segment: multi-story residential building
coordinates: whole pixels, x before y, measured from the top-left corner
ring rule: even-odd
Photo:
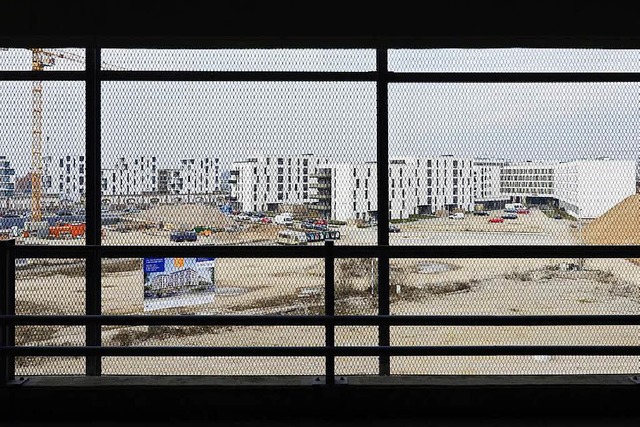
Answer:
[[[510,164],[502,168],[500,172],[500,192],[504,195],[511,197],[512,200],[518,202],[525,202],[533,200],[554,198],[554,169],[555,165],[550,163],[540,163],[526,162],[524,163]]]
[[[160,194],[173,194],[177,195],[202,194],[211,194],[221,191],[220,166],[219,158],[206,158],[199,158],[181,159],[179,168],[164,169],[160,169],[158,173],[158,190]]]
[[[10,198],[14,196],[15,192],[15,169],[11,167],[11,163],[6,156],[0,156],[0,198]]]
[[[507,161],[503,159],[477,158],[473,160],[473,181],[474,187],[473,192],[475,206],[481,206],[485,209],[494,209],[503,207],[506,202],[510,200],[510,196],[504,195],[501,191],[501,170],[508,165]]]
[[[631,160],[615,160],[608,158],[599,158],[595,159],[584,159],[560,163],[555,165],[555,190],[553,195],[558,201],[558,205],[572,215],[581,218],[597,218],[625,198],[636,193],[636,177],[635,162]]]
[[[598,158],[594,159],[582,159],[557,163],[528,163],[504,166],[501,171],[501,190],[504,195],[510,196],[513,201],[529,203],[550,202],[565,210],[570,214],[579,218],[596,218],[621,201],[636,192],[636,166],[633,160],[616,160],[608,158]]]
[[[333,166],[325,165],[321,167],[315,168],[313,173],[310,175],[309,192],[310,197],[313,201],[309,204],[309,208],[317,212],[320,217],[328,219],[333,218],[332,211],[332,195],[335,187],[335,183],[333,178],[336,174]]]
[[[319,212],[319,216],[329,219],[342,221],[352,219],[359,219],[368,220],[377,216],[377,171],[375,161],[361,164],[340,164],[326,165],[320,168],[312,175],[313,179],[311,186],[311,198],[317,201],[310,206]]]
[[[473,192],[473,163],[472,159],[456,157],[449,155],[444,155],[433,159],[434,179],[434,212],[443,211],[449,212],[459,209],[467,211],[471,211],[474,207]]]
[[[388,171],[389,175],[389,217],[392,219],[406,219],[411,214],[415,213],[417,194],[415,190],[417,181],[417,159],[413,158],[398,158],[394,159],[390,159]],[[412,178],[414,182],[412,186]]]
[[[103,196],[121,195],[134,196],[148,194],[152,194],[157,192],[158,186],[157,160],[155,156],[139,156],[141,157],[130,158],[120,157],[116,162],[113,168],[109,168],[101,170],[101,188]]]
[[[231,201],[235,208],[244,211],[276,211],[279,205],[305,205],[311,202],[309,187],[309,177],[319,166],[327,164],[327,160],[314,157],[311,153],[297,156],[272,157],[268,156],[256,156],[243,161],[235,162],[232,165],[228,182],[231,186]]]
[[[389,175],[389,215],[391,219],[402,219],[417,214],[431,214],[459,209],[466,210],[473,210],[473,169],[471,160],[449,156],[442,156],[433,158],[400,158],[390,159],[388,171]],[[312,175],[312,197],[315,201],[311,206],[326,218],[337,220],[368,219],[377,217],[377,167],[375,162],[359,164],[338,164],[325,166]]]
[[[62,200],[78,201],[81,197],[85,195],[86,185],[85,177],[86,173],[85,155],[64,155],[62,156],[47,156],[43,157],[42,184],[42,193],[46,196],[56,196]]]
[[[176,168],[162,168],[158,170],[158,193],[161,195],[171,194],[175,194],[179,192],[178,184],[180,183],[180,169]]]

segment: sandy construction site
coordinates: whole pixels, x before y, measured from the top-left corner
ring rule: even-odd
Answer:
[[[626,259],[495,259],[488,253],[484,259],[391,259],[391,314],[478,315],[640,314],[640,265]],[[216,295],[212,302],[177,308],[143,312],[143,267],[141,259],[103,260],[103,314],[323,314],[324,260],[308,259],[238,259],[222,258],[215,261]],[[402,232],[390,234],[391,244],[515,244],[528,245],[581,244],[589,225],[551,218],[536,209],[511,223],[488,223],[487,217],[467,216],[464,220],[430,219],[400,224]],[[628,326],[442,327],[391,327],[392,345],[640,345],[640,327]],[[392,357],[392,374],[569,374],[638,372],[638,357],[533,355],[527,356],[463,357]],[[103,327],[102,342],[106,346],[170,345],[249,346],[324,346],[324,328],[303,326],[149,327]],[[216,375],[322,375],[323,358],[162,358],[106,357],[103,361],[103,374]],[[17,309],[20,314],[83,314],[85,289],[83,264],[74,259],[41,265],[32,263],[18,270]],[[341,314],[376,314],[376,282],[377,264],[369,259],[336,260],[336,313]],[[21,345],[83,345],[85,339],[83,327],[17,327],[17,342]],[[18,375],[64,375],[84,373],[83,358],[22,358],[16,361]],[[377,327],[336,327],[336,345],[377,345]],[[344,375],[377,374],[377,358],[338,357],[337,372]],[[146,235],[142,244],[168,244],[166,236],[154,236],[151,231],[111,232],[114,244],[141,244],[141,236]],[[376,229],[342,225],[340,244],[375,244]],[[216,233],[206,238],[215,241],[221,237]],[[261,243],[271,243],[267,237]]]

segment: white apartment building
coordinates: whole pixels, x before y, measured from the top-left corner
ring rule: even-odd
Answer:
[[[314,206],[321,212],[319,216],[335,220],[344,221],[354,219],[369,220],[377,214],[377,167],[375,161],[361,164],[339,164],[329,165],[319,169],[318,173],[313,175],[314,179],[311,185],[311,197],[318,202]],[[324,189],[326,182],[330,182],[330,189]]]
[[[133,196],[147,194],[151,194],[157,192],[158,187],[157,166],[157,160],[155,156],[139,156],[141,157],[129,158],[121,157],[116,162],[113,168],[109,168],[101,170],[101,188],[103,196],[122,195],[129,195]]]
[[[517,202],[525,202],[542,198],[552,201],[576,218],[596,218],[630,195],[636,193],[636,165],[634,160],[616,160],[608,158],[598,158],[594,159],[582,159],[558,163],[524,163],[505,166],[501,171],[501,192]]]
[[[389,215],[391,219],[402,219],[417,214],[433,214],[439,211],[451,211],[456,209],[473,210],[473,163],[471,159],[455,158],[451,155],[432,158],[415,158],[411,157],[390,159],[388,171],[389,175]],[[359,164],[335,164],[325,166],[312,175],[311,197],[315,202],[311,205],[323,217],[342,221],[358,219],[368,220],[377,216],[377,167],[376,162]]]
[[[15,169],[11,167],[11,163],[6,156],[0,156],[0,199],[13,197],[15,190]]]
[[[440,211],[452,211],[458,209],[469,211],[473,210],[474,206],[473,181],[473,163],[472,159],[445,155],[431,159],[433,164],[433,213]]]
[[[78,201],[85,195],[86,185],[85,177],[86,171],[85,155],[64,155],[62,156],[47,156],[43,157],[42,184],[42,194],[48,196],[57,196],[60,200]]]
[[[182,195],[197,194],[211,194],[221,191],[220,166],[219,158],[213,158],[205,157],[203,158],[197,158],[181,159],[180,164],[178,168],[160,169],[158,173],[158,185],[157,189],[160,194]]]
[[[310,176],[319,167],[327,164],[327,160],[314,157],[313,154],[304,154],[297,156],[256,156],[243,161],[233,163],[230,172],[230,177],[228,181],[231,186],[231,199],[235,208],[244,211],[276,211],[279,205],[285,204],[294,205],[310,204],[311,200],[309,190]]]
[[[473,189],[475,205],[481,205],[486,209],[500,208],[505,203],[510,200],[510,196],[504,195],[501,191],[501,170],[508,165],[507,161],[502,159],[476,158],[473,162],[474,190]]]
[[[554,165],[549,163],[540,163],[526,162],[524,163],[510,164],[502,168],[500,172],[500,192],[504,195],[511,197],[513,201],[520,202],[525,202],[525,198],[537,197],[550,198],[554,198]]]
[[[596,159],[584,159],[560,163],[555,165],[555,191],[554,196],[558,201],[559,207],[563,208],[574,217],[585,218],[597,218],[625,198],[636,193],[636,166],[634,160],[615,160],[608,158],[600,158]]]

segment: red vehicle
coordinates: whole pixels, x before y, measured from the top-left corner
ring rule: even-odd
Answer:
[[[270,223],[272,223],[272,219],[268,217],[264,217],[260,219],[260,222],[265,224]]]
[[[326,225],[328,224],[326,219],[318,219],[314,221],[314,225]]]
[[[530,213],[529,209],[524,208],[520,208],[516,210],[516,213],[519,214],[528,214]]]
[[[491,218],[487,221],[490,223],[503,223],[504,221],[504,219],[503,218],[495,217],[493,218]]]

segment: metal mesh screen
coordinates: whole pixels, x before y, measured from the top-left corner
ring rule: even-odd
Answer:
[[[176,50],[163,49],[106,49],[102,51],[104,62],[125,70],[182,71],[318,71],[322,72],[339,71],[375,71],[375,51],[371,49],[344,49],[340,50],[314,49],[183,49]]]
[[[256,258],[252,259],[220,258],[213,260],[214,266],[201,267],[201,263],[192,258],[151,258],[139,259],[103,259],[102,276],[102,313],[107,314],[294,314],[324,314],[324,261],[316,259],[290,259]]]
[[[305,315],[324,314],[324,261],[316,259],[250,259],[216,258],[214,266],[203,270],[197,262],[190,264],[189,259],[163,259],[161,268],[154,264],[159,259],[148,258],[144,259],[103,259],[103,314],[224,314]],[[225,326],[104,326],[102,334],[103,345],[128,346],[320,346],[324,345],[324,328],[315,326],[262,326],[231,325]],[[125,373],[155,374],[159,372],[176,375],[185,372],[216,375],[229,374],[237,375],[243,372],[257,372],[267,375],[302,373],[299,369],[304,365],[313,372],[319,358],[230,358],[221,366],[217,358],[151,358],[153,365],[142,369],[138,358],[123,357],[119,358],[105,358],[105,374]],[[210,279],[212,286],[201,287],[201,279]],[[184,279],[192,268],[199,276]]]
[[[5,238],[15,238],[17,244],[84,244],[85,224],[86,169],[85,148],[85,95],[83,82],[47,81],[1,81],[0,89],[3,108],[0,112],[0,211],[0,231]]]
[[[537,259],[483,258],[479,259],[398,259],[390,261],[391,272],[390,277],[392,295],[391,314],[486,315],[535,315],[640,314],[640,267],[635,260],[617,259]]]
[[[412,76],[430,83],[402,83],[403,75],[373,73],[298,81],[298,72],[367,72],[376,70],[375,50],[262,49],[102,50],[102,70],[134,71],[139,80],[126,81],[126,74],[104,73],[76,76],[99,88],[99,110],[86,104],[85,81],[21,81],[28,70],[84,71],[84,50],[64,49],[0,49],[0,69],[17,81],[0,81],[0,239],[14,238],[18,245],[76,245],[86,243],[87,113],[97,113],[99,137],[102,245],[323,246],[328,239],[337,245],[378,245],[378,152],[386,160],[383,108],[388,77],[388,187],[389,245],[487,246],[485,258],[390,258],[389,301],[379,289],[385,258],[336,258],[333,300],[335,315],[640,315],[640,260],[622,258],[504,258],[504,248],[492,255],[492,246],[558,246],[562,245],[639,245],[640,145],[638,144],[638,83],[630,82],[469,83],[470,77]],[[101,258],[101,287],[95,298],[85,282],[85,261],[76,259],[16,259],[16,314],[325,315],[325,264],[323,258]],[[638,326],[335,326],[335,337],[324,326],[16,326],[15,342],[20,346],[638,346]],[[389,71],[426,73],[622,73],[638,72],[637,50],[433,49],[388,51]],[[323,357],[101,357],[102,367],[85,357],[16,357],[16,375],[322,375],[332,367]],[[391,356],[391,375],[600,374],[637,372],[637,356]],[[336,375],[385,375],[386,357],[335,357]],[[214,72],[255,72],[256,81],[235,81]],[[289,75],[294,81],[264,81]]]
[[[391,236],[392,244],[491,245],[542,245],[631,244],[638,242],[631,213],[637,205],[638,116],[636,83],[439,83],[435,84],[392,84],[389,90],[390,139],[389,190],[391,220],[402,230]]]
[[[76,48],[0,48],[0,71],[85,71],[85,50]]]
[[[391,313],[401,315],[498,315],[636,315],[640,313],[640,278],[635,260],[615,259],[578,259],[431,259],[391,260],[391,274],[392,294]],[[624,345],[637,346],[639,341],[638,328],[634,326],[564,326],[454,326],[391,327],[391,345],[470,346],[491,345]],[[525,357],[521,356],[458,356],[454,357],[392,357],[393,373],[448,374],[494,373],[509,374],[545,374],[627,373],[637,369],[638,362],[636,357],[552,356]]]
[[[211,82],[104,82],[103,87],[102,130],[102,201],[105,244],[319,244],[328,237],[336,239],[337,244],[375,244],[375,234],[346,223],[353,217],[342,212],[356,202],[351,193],[366,184],[352,179],[346,162],[376,161],[375,86],[369,83]],[[362,210],[376,210],[375,181],[367,181],[368,205],[358,207]],[[339,180],[353,181],[348,188],[336,184]]]
[[[539,73],[554,72],[640,72],[639,50],[605,49],[545,49],[541,48],[479,49],[469,49],[452,48],[450,49],[389,49],[389,70],[397,72],[488,72],[494,73],[505,72],[535,72]]]
[[[420,357],[391,357],[391,371],[393,375],[541,375],[574,375],[597,374],[629,374],[637,371],[637,357],[629,356],[552,356],[541,354],[543,355],[517,356],[444,356]]]
[[[85,261],[80,259],[21,259],[16,261],[16,315],[73,315],[84,314],[85,288]],[[85,346],[85,326],[44,325],[39,326],[15,326],[15,342],[17,346]],[[26,356],[16,358],[16,375],[84,375],[84,357],[52,357]]]
[[[233,376],[256,375],[322,375],[324,371],[324,358],[288,357],[284,358],[262,357],[173,357],[157,358],[149,357],[123,358],[103,357],[103,371],[105,375],[216,375]]]

